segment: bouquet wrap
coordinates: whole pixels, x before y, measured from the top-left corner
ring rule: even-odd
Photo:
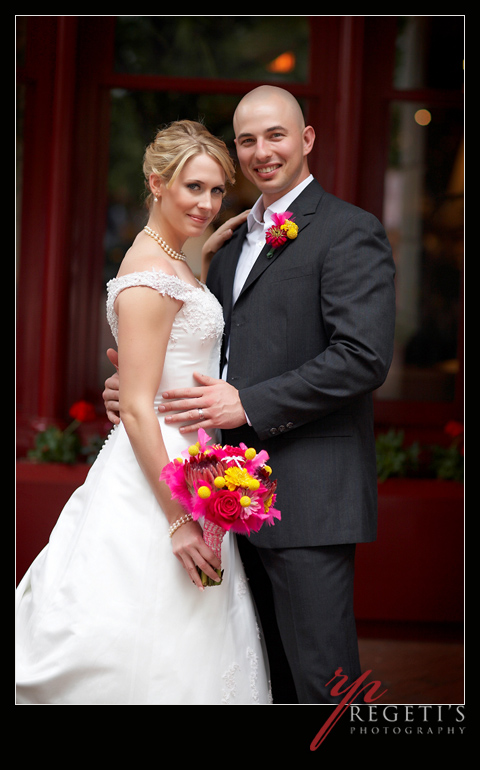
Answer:
[[[205,543],[209,546],[220,561],[221,561],[221,553],[222,543],[226,530],[221,527],[210,520],[206,519],[203,525],[203,536]],[[219,583],[215,582],[201,570],[199,570],[200,575],[204,586],[218,585]],[[223,576],[223,572],[220,568],[216,570],[221,582]]]

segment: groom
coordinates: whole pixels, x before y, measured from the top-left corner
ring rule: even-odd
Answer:
[[[214,380],[198,374],[198,388],[168,392],[166,411],[185,411],[166,416],[172,424],[190,422],[188,430],[222,428],[224,444],[244,443],[267,451],[278,486],[277,506],[282,512],[281,522],[239,541],[249,580],[257,602],[271,660],[276,664],[279,644],[274,635],[277,624],[300,704],[334,703],[326,686],[340,667],[351,681],[361,675],[353,610],[354,544],[376,539],[376,475],[372,393],[386,378],[392,355],[395,307],[393,259],[383,228],[373,216],[326,193],[310,174],[307,160],[315,139],[314,128],[305,125],[299,104],[286,90],[264,85],[243,97],[234,115],[235,144],[242,172],[262,193],[248,217],[211,260],[207,284],[224,307],[225,337],[222,366],[226,380]],[[272,250],[264,240],[274,214],[287,212],[298,227],[297,237]],[[272,686],[275,702],[277,678],[272,669]],[[295,696],[282,696],[280,702],[295,703]],[[270,594],[273,606],[262,605]]]

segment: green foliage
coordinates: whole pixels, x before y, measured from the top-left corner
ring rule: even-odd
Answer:
[[[460,424],[450,422],[446,428],[446,432],[453,440],[449,447],[435,445],[422,448],[417,441],[405,447],[405,436],[402,430],[397,431],[390,429],[387,433],[379,434],[376,440],[377,474],[379,482],[391,477],[400,477],[435,478],[447,480],[464,481],[463,428],[460,434],[460,427],[454,430],[455,426]]]
[[[464,481],[464,459],[462,454],[456,444],[446,448],[438,446],[432,447],[432,455],[431,466],[437,478],[448,480]]]
[[[418,470],[420,448],[417,441],[407,447],[404,446],[404,432],[391,429],[387,433],[379,435],[376,440],[377,474],[379,480],[383,481],[390,477],[404,477]]]
[[[87,465],[92,465],[101,449],[106,439],[98,434],[96,434],[91,437],[86,445],[82,447],[81,451],[81,455],[85,457]]]
[[[73,431],[63,431],[55,426],[48,426],[45,430],[36,434],[34,448],[27,453],[29,458],[38,462],[55,462],[71,464],[76,463],[81,449],[80,440],[78,434]]]
[[[90,437],[84,445],[77,431],[80,421],[74,420],[64,431],[52,424],[36,435],[33,449],[28,452],[28,458],[36,462],[47,463],[53,462],[69,464],[73,464],[84,461],[89,465],[93,463],[104,442],[104,438],[97,434]]]

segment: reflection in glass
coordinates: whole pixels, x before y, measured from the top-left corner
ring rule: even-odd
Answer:
[[[305,82],[308,77],[308,64],[309,22],[306,16],[120,16],[116,21],[115,71],[136,74],[163,75],[180,77],[227,78],[232,79],[274,81],[280,77],[283,81]]]
[[[431,119],[418,122],[416,115],[423,105],[404,102],[392,103],[390,157],[385,182],[384,221],[393,250],[396,264],[397,316],[394,362],[387,381],[377,394],[382,398],[442,401],[453,399],[458,360],[459,303],[463,258],[463,114],[460,110],[429,108]]]

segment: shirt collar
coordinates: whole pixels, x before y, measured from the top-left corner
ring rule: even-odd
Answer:
[[[313,175],[310,174],[307,178],[297,185],[296,187],[274,202],[266,209],[264,209],[262,196],[259,197],[252,208],[247,218],[248,231],[250,231],[255,224],[261,225],[266,230],[272,222],[272,214],[287,211],[292,203],[304,189],[313,179]]]

